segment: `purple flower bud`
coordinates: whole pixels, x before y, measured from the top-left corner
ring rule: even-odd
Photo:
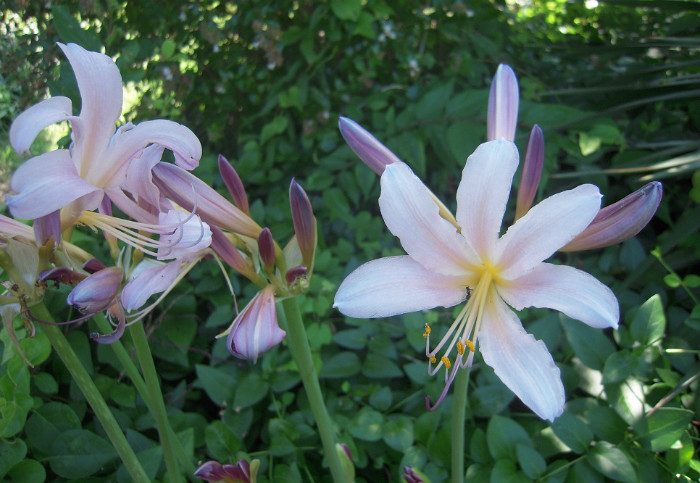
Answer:
[[[205,221],[211,225],[217,226],[256,239],[261,229],[248,215],[228,201],[221,195],[208,185],[195,176],[173,164],[160,162],[153,169],[153,181],[165,196],[171,199],[188,211],[193,211]]]
[[[76,307],[82,314],[92,314],[100,312],[108,308],[115,300],[119,292],[123,277],[123,273],[121,269],[117,267],[108,267],[87,277],[77,285],[69,294],[67,298],[67,304]]]
[[[532,129],[527,143],[526,150],[523,160],[522,171],[517,195],[516,214],[515,218],[516,220],[525,215],[529,210],[537,192],[541,177],[544,160],[544,137],[541,129],[536,123]]]
[[[519,95],[517,78],[512,68],[504,64],[500,64],[494,77],[491,86],[488,104],[487,129],[487,140],[492,140],[505,139],[514,142],[519,103]]]
[[[95,258],[91,258],[84,263],[82,267],[84,270],[91,274],[106,268],[105,264],[99,260]]]
[[[313,266],[314,254],[317,241],[316,226],[316,222],[311,204],[308,197],[302,187],[293,179],[290,185],[289,195],[293,224],[297,240],[302,257],[302,264],[308,268]]]
[[[41,281],[50,281],[54,282],[57,288],[59,283],[74,285],[85,279],[86,275],[74,271],[66,267],[57,267],[40,272],[37,278]]]
[[[424,483],[424,475],[420,472],[416,470],[409,466],[404,466],[403,479],[406,483]]]
[[[560,249],[560,251],[579,251],[604,247],[619,243],[634,236],[644,228],[654,215],[661,201],[663,189],[661,182],[655,181],[644,186],[617,202],[600,210],[598,214],[585,230],[567,245]]]
[[[238,250],[220,229],[210,226],[212,236],[211,247],[220,258],[231,267],[246,277],[253,281],[260,277],[256,274],[252,266],[241,254]]]
[[[260,233],[258,237],[258,245],[260,258],[266,271],[271,271],[275,264],[275,250],[274,241],[270,230],[266,226]]]
[[[273,285],[268,285],[255,296],[234,320],[227,339],[227,346],[232,355],[255,363],[260,355],[279,344],[287,333],[279,327],[276,314],[276,309]]]
[[[336,443],[336,451],[338,455],[345,479],[345,481],[355,481],[355,470],[353,462],[352,455],[350,449],[346,444],[342,443]]]
[[[37,246],[41,247],[47,244],[51,240],[53,240],[53,246],[59,246],[61,238],[61,232],[60,209],[44,216],[35,219],[33,224],[34,234]]]
[[[340,117],[339,122],[339,127],[341,134],[350,147],[361,160],[377,174],[381,175],[387,165],[401,160],[366,130],[353,120],[345,117]]]
[[[199,466],[194,473],[195,477],[211,482],[240,483],[250,483],[256,481],[257,469],[259,465],[259,460],[253,460],[253,465],[251,465],[245,460],[241,460],[235,465],[222,465],[215,461],[208,461]],[[253,470],[251,473],[251,466],[253,466]]]
[[[287,283],[290,287],[301,277],[305,276],[308,270],[305,266],[297,266],[291,268],[286,272],[285,277]]]
[[[223,180],[231,196],[233,203],[241,210],[248,215],[250,214],[249,204],[244,186],[239,176],[236,171],[226,158],[223,155],[219,154],[218,161],[219,170]]]

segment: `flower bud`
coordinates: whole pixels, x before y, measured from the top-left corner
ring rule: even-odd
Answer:
[[[257,238],[261,229],[248,215],[228,201],[211,187],[192,174],[173,164],[160,162],[153,169],[153,181],[160,190],[162,194],[171,199],[188,211],[193,211],[209,224],[246,236]]]
[[[49,281],[53,282],[57,288],[59,283],[74,285],[85,279],[85,275],[65,267],[56,267],[51,269],[40,272],[37,278],[40,281]]]
[[[402,480],[406,483],[430,483],[430,480],[421,472],[409,466],[404,466],[404,471],[402,476]]]
[[[270,230],[266,226],[260,233],[258,237],[258,246],[260,257],[266,272],[270,272],[274,268],[275,262],[275,250],[274,241]]]
[[[99,260],[95,258],[91,258],[82,265],[82,269],[91,274],[106,268],[105,264]]]
[[[250,464],[245,460],[238,461],[236,465],[227,464],[223,465],[215,461],[209,461],[202,464],[198,467],[194,473],[194,477],[210,482],[241,483],[255,483],[257,480],[257,472],[260,464],[259,460],[255,459]]]
[[[661,182],[655,181],[644,186],[617,202],[600,210],[598,214],[585,230],[559,251],[579,251],[604,247],[619,243],[634,236],[644,228],[654,215],[661,201],[663,189]]]
[[[229,352],[236,357],[256,362],[259,356],[281,342],[287,333],[279,327],[276,314],[276,309],[273,285],[268,285],[254,297],[235,319],[228,333],[227,346]]]
[[[517,118],[519,105],[519,95],[517,78],[512,68],[504,64],[500,64],[494,77],[491,86],[488,104],[487,127],[487,141],[502,139],[514,141],[517,122]]]
[[[87,277],[72,289],[67,298],[67,304],[76,307],[82,314],[91,314],[100,312],[108,308],[115,300],[119,292],[123,277],[123,273],[121,269],[117,267],[108,267]]]
[[[527,143],[526,150],[523,160],[521,177],[517,195],[516,214],[515,218],[516,220],[525,215],[531,207],[538,189],[541,177],[544,160],[544,137],[541,129],[536,123],[532,129]]]
[[[352,456],[350,449],[346,444],[342,443],[336,443],[336,452],[340,461],[344,476],[346,481],[355,481],[355,468],[353,463]]]
[[[291,211],[294,228],[297,240],[302,256],[302,264],[310,269],[313,267],[314,254],[317,241],[316,226],[316,222],[311,204],[308,197],[302,187],[293,179],[291,183],[289,192]]]
[[[220,174],[231,196],[233,202],[235,206],[248,215],[250,214],[249,204],[244,186],[239,176],[236,171],[226,158],[223,155],[219,154],[218,159],[218,163]]]
[[[381,175],[387,165],[400,160],[391,151],[366,130],[353,120],[345,117],[340,117],[339,122],[339,127],[341,134],[349,146],[361,160],[377,174]]]
[[[249,262],[243,256],[221,230],[215,227],[211,227],[212,237],[211,248],[224,262],[237,271],[254,282],[261,277],[255,271]]]
[[[288,286],[293,286],[297,280],[306,275],[308,270],[305,266],[297,266],[291,268],[286,272],[285,276]]]

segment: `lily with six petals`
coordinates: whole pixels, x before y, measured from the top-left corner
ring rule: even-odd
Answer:
[[[619,316],[617,300],[611,290],[589,274],[574,268],[543,262],[583,231],[600,211],[601,194],[596,186],[584,185],[548,198],[531,209],[500,237],[500,229],[512,183],[519,161],[517,149],[512,142],[502,139],[481,144],[467,161],[457,193],[456,223],[441,215],[432,194],[403,162],[395,162],[387,165],[381,178],[380,210],[387,226],[400,240],[408,255],[380,259],[366,263],[350,274],[341,285],[335,299],[335,305],[345,315],[361,318],[384,317],[442,306],[449,307],[465,302],[465,306],[437,346],[430,348],[430,327],[426,326],[426,354],[431,375],[445,368],[446,386],[436,405],[442,401],[459,369],[471,366],[476,349],[510,389],[541,418],[552,420],[562,413],[565,399],[560,373],[544,343],[527,334],[517,316],[510,308],[545,307],[554,309],[597,328],[617,327]]]

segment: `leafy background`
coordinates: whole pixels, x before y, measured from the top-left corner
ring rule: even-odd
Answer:
[[[538,420],[477,358],[470,380],[466,453],[467,476],[475,481],[688,481],[698,479],[698,397],[700,209],[700,70],[697,3],[681,1],[435,1],[428,3],[374,0],[198,2],[41,1],[9,0],[0,12],[0,190],[7,192],[11,171],[23,159],[11,152],[6,133],[14,116],[49,93],[71,96],[77,109],[80,102],[72,73],[55,42],[73,42],[114,56],[127,86],[125,121],[167,117],[192,127],[206,147],[197,175],[222,189],[215,162],[218,152],[229,158],[246,184],[254,217],[282,240],[292,234],[286,187],[294,175],[311,195],[319,225],[319,248],[311,287],[302,308],[329,410],[352,453],[359,481],[398,481],[404,464],[417,467],[435,482],[448,477],[451,397],[436,412],[425,412],[424,396],[437,397],[443,381],[427,377],[422,329],[425,322],[444,332],[453,315],[446,309],[371,321],[345,318],[330,306],[342,278],[362,262],[401,250],[384,226],[377,210],[378,178],[347,149],[336,127],[339,114],[358,121],[398,154],[451,207],[465,157],[484,139],[488,84],[500,61],[513,66],[520,80],[521,104],[517,142],[522,152],[531,125],[539,123],[547,138],[542,197],[588,181],[599,185],[609,205],[653,178],[664,181],[664,198],[656,217],[641,234],[617,247],[557,257],[595,275],[617,293],[623,314],[619,332],[599,332],[551,311],[530,310],[520,313],[527,329],[546,342],[562,372],[567,394],[566,413],[552,424]],[[233,302],[214,263],[202,263],[146,323],[174,427],[194,460],[260,458],[263,481],[328,481],[309,407],[294,366],[283,344],[253,366],[233,359],[213,337],[233,319]],[[42,333],[20,342],[36,368],[24,366],[4,332],[0,376],[0,477],[16,481],[129,479],[104,433]],[[69,329],[68,337],[114,411],[150,476],[160,479],[164,471],[154,423],[109,348],[88,342],[89,326]],[[65,292],[56,292],[47,300],[54,313],[65,315]],[[255,292],[233,276],[239,305]],[[66,143],[60,131],[49,131],[39,144]],[[83,244],[99,253],[96,242],[83,236]]]

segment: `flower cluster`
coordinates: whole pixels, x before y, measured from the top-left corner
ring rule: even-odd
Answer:
[[[565,398],[559,371],[544,343],[526,332],[514,311],[530,307],[549,307],[597,328],[617,327],[619,316],[618,301],[610,289],[590,275],[572,267],[544,262],[558,250],[581,250],[610,245],[637,234],[653,216],[661,199],[661,185],[653,182],[617,204],[600,210],[601,194],[596,186],[587,184],[552,196],[532,207],[544,160],[544,141],[540,127],[534,126],[526,151],[518,196],[516,222],[501,235],[501,227],[519,157],[514,141],[518,107],[518,87],[514,72],[501,64],[492,83],[488,113],[488,142],[480,145],[467,160],[457,192],[457,210],[454,216],[403,162],[354,121],[341,117],[339,129],[354,152],[381,177],[380,211],[388,228],[400,241],[408,255],[377,259],[360,266],[343,281],[336,295],[335,304],[344,315],[362,318],[384,317],[443,306],[465,305],[437,345],[431,348],[431,328],[426,324],[424,333],[429,374],[434,375],[444,368],[446,385],[434,408],[444,399],[458,371],[472,365],[476,350],[507,386],[542,419],[554,420],[563,410]]]

